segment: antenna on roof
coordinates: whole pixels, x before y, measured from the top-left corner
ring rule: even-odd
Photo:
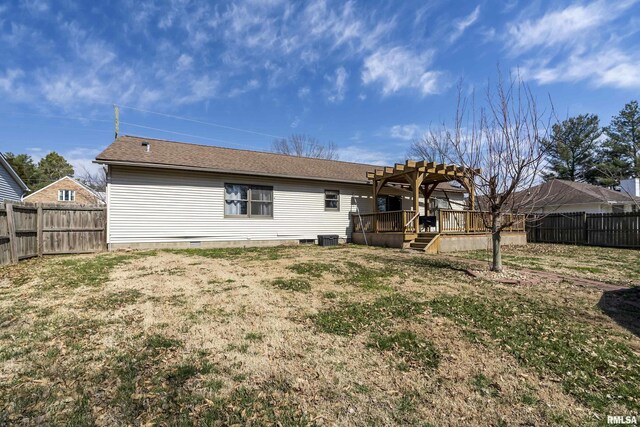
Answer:
[[[114,108],[114,120],[115,134],[115,138],[117,139],[119,135],[119,108],[118,106],[114,104],[113,106]]]

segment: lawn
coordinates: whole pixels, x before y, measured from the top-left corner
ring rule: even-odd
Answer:
[[[615,284],[640,286],[640,251],[631,249],[624,249],[554,244],[530,244],[526,246],[506,246],[503,251],[503,263],[507,266],[558,273],[568,276],[587,278]],[[454,253],[458,257],[491,262],[491,250],[484,250]]]
[[[255,249],[205,249],[135,252],[37,259],[0,269],[0,424],[41,425],[357,425],[601,425],[606,415],[640,414],[640,341],[635,326],[602,310],[603,291],[563,281],[510,285],[489,274],[474,278],[465,273],[465,261],[408,251],[352,246],[329,248],[304,246]],[[628,284],[637,279],[637,266],[629,261],[634,252],[583,248],[543,248],[539,245],[517,250],[507,249],[507,265],[531,267],[531,262],[508,257],[533,258],[540,267]],[[640,318],[638,305],[624,306],[630,320]],[[600,272],[571,269],[589,258],[587,266],[604,269]],[[637,288],[629,288],[635,299]]]

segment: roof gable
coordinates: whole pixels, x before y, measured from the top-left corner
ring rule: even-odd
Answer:
[[[9,174],[14,180],[23,190],[24,191],[29,191],[28,187],[19,176],[4,157],[1,152],[0,155],[0,166],[4,167],[8,172]]]
[[[98,194],[94,190],[73,178],[68,176],[65,176],[61,178],[34,192],[23,198],[26,201],[31,197],[63,181],[67,180],[73,185],[77,188],[84,190],[88,192],[99,200],[101,199]]]

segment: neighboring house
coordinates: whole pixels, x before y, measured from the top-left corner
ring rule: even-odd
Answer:
[[[24,202],[37,203],[56,203],[65,204],[69,203],[87,205],[103,204],[99,194],[94,191],[90,188],[70,177],[63,177],[41,189],[32,193],[24,198]]]
[[[4,200],[20,201],[25,193],[30,190],[27,186],[13,169],[1,153],[0,154],[0,203]]]
[[[351,236],[351,213],[359,211],[363,213],[372,211],[372,188],[366,173],[380,166],[321,159],[295,157],[278,154],[190,144],[130,136],[124,136],[117,139],[96,158],[96,162],[107,166],[108,242],[111,249],[126,247],[179,247],[217,245],[251,245],[315,240],[319,234],[334,234],[345,240]],[[411,209],[410,191],[394,188],[385,190],[377,202],[380,210]],[[442,182],[433,195],[456,209],[462,209],[464,202],[464,190]]]
[[[517,205],[524,199],[524,206],[523,210],[534,213],[560,213],[575,212],[598,213],[635,212],[639,210],[640,198],[634,197],[624,192],[620,192],[585,183],[555,179],[533,187],[528,190],[516,194]]]

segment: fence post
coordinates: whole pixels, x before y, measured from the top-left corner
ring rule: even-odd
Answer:
[[[589,243],[589,233],[587,217],[588,218],[586,211],[582,213],[583,227],[583,244],[588,245]]]
[[[18,256],[17,241],[15,225],[15,221],[13,207],[13,203],[6,203],[5,207],[6,207],[7,222],[9,237],[9,243],[10,261],[14,264],[18,262]]]
[[[41,204],[37,204],[37,253],[38,257],[42,257],[44,249],[44,238],[43,227],[44,229],[43,220],[43,209]]]

